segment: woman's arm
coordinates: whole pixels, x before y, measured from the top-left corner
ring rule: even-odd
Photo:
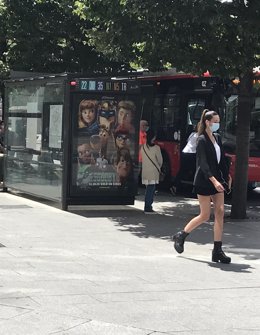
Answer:
[[[224,187],[222,185],[213,175],[213,174],[210,169],[208,162],[208,158],[206,152],[206,148],[207,144],[205,138],[200,137],[198,141],[197,150],[197,154],[198,164],[200,167],[206,178],[208,178],[211,182],[215,188],[218,192],[222,192],[224,191]]]
[[[210,169],[206,152],[206,141],[204,137],[199,137],[197,147],[197,154],[196,152],[197,157],[198,165],[201,169],[206,178],[210,179],[213,175]]]
[[[225,189],[224,188],[222,184],[213,176],[209,178],[215,188],[218,192],[224,192]]]

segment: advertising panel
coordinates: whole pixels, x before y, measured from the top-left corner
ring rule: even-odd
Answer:
[[[97,85],[93,79],[91,82],[83,81],[79,81],[80,90],[79,94],[75,94],[73,102],[73,110],[72,123],[73,131],[72,160],[72,174],[71,186],[72,194],[92,195],[96,196],[101,194],[110,196],[117,195],[134,195],[137,177],[138,129],[139,120],[138,109],[138,102],[135,95],[125,94],[120,89],[126,90],[127,86],[108,86],[104,94],[98,94],[94,89]],[[116,88],[116,92],[111,89]]]

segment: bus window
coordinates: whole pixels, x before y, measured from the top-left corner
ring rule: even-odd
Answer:
[[[236,138],[237,118],[238,96],[239,95],[231,95],[226,101],[225,112],[223,122],[222,120],[221,128],[223,132],[224,137],[223,138],[223,145],[225,149],[226,152],[231,154],[235,154],[236,146]]]
[[[237,119],[237,113],[238,101],[238,97],[237,95],[233,95],[229,97],[226,104],[225,123],[225,132],[227,135],[228,136],[236,135]]]
[[[179,100],[177,95],[175,94],[169,94],[165,96],[163,104],[163,119],[164,125],[172,126],[172,128],[177,121],[178,123],[179,111]]]
[[[160,95],[155,98],[153,114],[153,122],[154,126],[157,131],[157,136],[158,140],[170,141],[174,141],[174,132],[180,128],[180,100],[179,95],[173,94],[168,94],[164,95]]]
[[[190,124],[194,128],[200,120],[201,116],[202,113],[205,108],[206,104],[206,100],[201,98],[191,98],[188,100],[187,109],[187,123],[188,127]]]
[[[154,103],[152,117],[152,125],[153,129],[157,130],[158,126],[162,125],[161,124],[161,96],[156,96],[154,100]]]
[[[195,130],[198,123],[200,121],[201,115],[203,111],[206,107],[206,98],[198,97],[192,96],[194,97],[190,97],[187,99],[186,110],[187,108],[186,117],[186,123],[184,128],[184,137],[182,137],[182,146],[183,148],[186,144],[187,138],[189,137],[190,133],[194,131]]]
[[[232,95],[226,102],[225,118],[224,127],[224,141],[223,141],[225,149],[228,153],[235,153],[236,134],[237,124],[238,95]],[[260,97],[255,97],[255,104],[253,109],[251,113],[250,134],[250,156],[259,156],[260,154]]]

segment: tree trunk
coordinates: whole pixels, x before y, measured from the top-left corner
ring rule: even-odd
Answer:
[[[240,81],[240,86],[238,98],[237,128],[236,139],[236,154],[235,175],[234,186],[232,196],[231,218],[236,219],[246,219],[247,199],[248,171],[249,142],[250,126],[250,122],[253,99],[253,73],[248,71],[245,75],[241,76]]]

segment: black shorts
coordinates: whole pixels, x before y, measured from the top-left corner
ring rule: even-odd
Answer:
[[[219,193],[214,187],[210,188],[205,188],[197,186],[194,186],[193,192],[198,195],[208,196],[217,194],[218,193]]]

